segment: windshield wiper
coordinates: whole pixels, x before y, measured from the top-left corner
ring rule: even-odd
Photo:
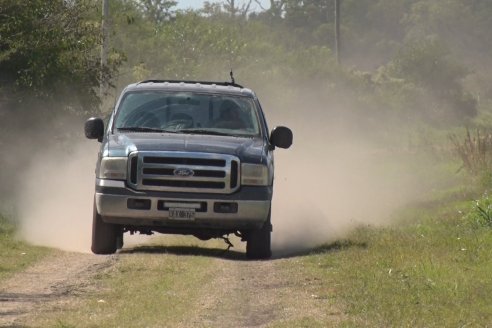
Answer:
[[[179,133],[199,134],[211,135],[224,136],[235,136],[235,135],[227,133],[217,131],[213,130],[203,129],[182,129],[177,131]]]
[[[175,131],[162,129],[158,128],[144,127],[121,127],[116,129],[120,130],[119,131],[138,132],[148,132],[167,133],[178,133]]]

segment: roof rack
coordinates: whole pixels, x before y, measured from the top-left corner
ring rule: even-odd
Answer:
[[[202,81],[197,81],[177,80],[166,80],[152,79],[150,80],[145,80],[137,83],[137,84],[150,83],[166,83],[164,82],[173,83],[178,83],[197,84],[214,85],[227,86],[231,86],[235,87],[244,88],[243,86],[238,84],[234,82],[222,82]]]

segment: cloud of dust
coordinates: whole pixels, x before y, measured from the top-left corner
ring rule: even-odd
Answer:
[[[94,172],[97,155],[97,150],[100,144],[82,139],[79,143],[71,147],[70,151],[48,150],[41,152],[33,158],[31,164],[23,175],[17,204],[17,214],[19,221],[19,236],[29,242],[37,245],[48,246],[70,251],[90,252],[92,221],[92,211],[94,187]]]
[[[342,238],[357,226],[369,224],[386,224],[393,211],[410,201],[416,200],[422,191],[418,178],[410,171],[401,166],[396,173],[386,169],[388,163],[394,163],[399,159],[383,145],[370,141],[362,130],[353,134],[354,129],[347,124],[348,120],[334,120],[334,115],[324,107],[314,111],[315,115],[307,115],[301,111],[267,112],[271,126],[280,121],[294,130],[294,145],[290,150],[276,150],[276,171],[272,218],[274,228],[272,249],[276,255],[290,254]],[[71,251],[90,252],[95,165],[99,143],[85,139],[81,135],[73,145],[51,149],[36,150],[37,155],[29,158],[31,162],[27,169],[18,171],[21,181],[16,204],[20,237],[34,244],[54,247]],[[142,238],[125,236],[125,245],[140,243]]]
[[[272,250],[277,256],[290,254],[305,250],[346,237],[349,232],[362,225],[382,225],[390,223],[390,216],[397,209],[420,198],[425,187],[419,182],[420,178],[408,165],[408,153],[403,157],[392,148],[371,140],[365,132],[351,126],[350,119],[336,119],[329,105],[313,111],[314,115],[307,115],[300,106],[297,110],[270,113],[275,123],[282,122],[294,131],[294,145],[288,150],[275,150],[275,183],[272,213],[273,234],[272,239]],[[347,117],[351,110],[345,110]],[[382,127],[388,122],[381,122]]]

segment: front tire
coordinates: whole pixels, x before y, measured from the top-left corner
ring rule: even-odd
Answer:
[[[123,235],[124,235],[123,230],[122,228],[118,228],[117,231],[117,237],[116,242],[117,248],[118,250],[123,248],[124,244],[124,240]]]
[[[254,260],[268,259],[272,256],[271,249],[271,233],[272,229],[270,217],[270,212],[268,218],[264,225],[259,229],[250,231],[247,236],[246,253],[247,258]]]
[[[92,238],[92,244],[91,249],[94,254],[112,254],[116,252],[118,244],[118,237],[120,229],[114,225],[103,222],[101,215],[97,211],[95,204],[94,203],[93,210],[93,215]]]

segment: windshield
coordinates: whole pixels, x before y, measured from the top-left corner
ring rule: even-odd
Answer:
[[[243,136],[256,136],[260,134],[257,111],[255,103],[252,98],[239,96],[185,92],[139,91],[127,93],[121,101],[115,120],[115,128],[124,131],[147,132],[162,132],[200,134]]]

